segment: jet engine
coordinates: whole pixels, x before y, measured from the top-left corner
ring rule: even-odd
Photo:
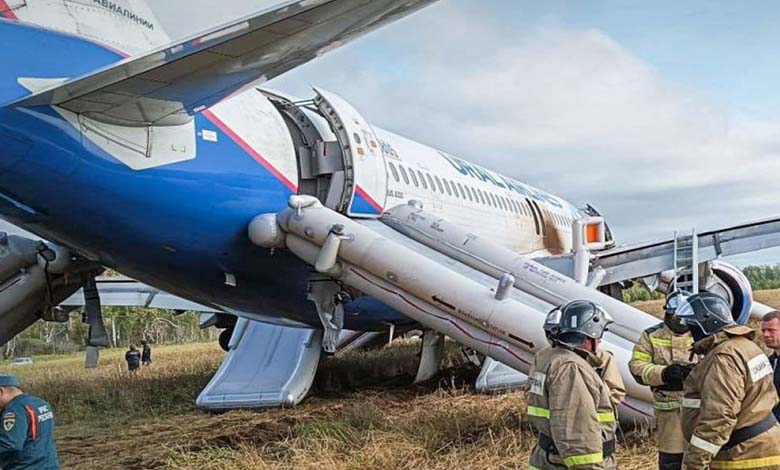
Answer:
[[[732,307],[732,315],[738,323],[743,324],[748,321],[753,305],[752,288],[747,278],[740,269],[728,263],[716,260],[702,265],[703,269],[700,275],[700,290],[714,293],[726,299]],[[674,271],[667,271],[661,274],[658,291],[667,292],[672,289]]]
[[[39,319],[50,321],[66,321],[68,312],[56,307],[63,301],[81,288],[84,282],[84,276],[92,276],[103,269],[90,262],[76,257],[57,246],[0,232],[0,345],[4,344]]]

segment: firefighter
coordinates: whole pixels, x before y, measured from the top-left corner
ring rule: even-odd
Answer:
[[[601,348],[597,348],[596,353],[596,357],[593,364],[597,372],[610,389],[610,398],[614,409],[617,410],[625,397],[626,393],[626,388],[614,357],[611,352]],[[548,341],[552,346],[554,342],[550,335],[550,331],[546,329],[545,332]]]
[[[54,415],[50,405],[39,398],[23,393],[18,377],[11,375],[0,375],[0,468],[7,470],[22,469],[55,470],[60,469],[54,439]]]
[[[676,315],[689,327],[694,340],[693,351],[703,357],[685,381],[683,401],[683,432],[687,442],[682,465],[687,469],[767,469],[780,467],[780,428],[772,411],[778,400],[773,383],[773,369],[766,355],[752,340],[756,333],[748,327],[735,324],[728,303],[715,294],[703,293],[689,297],[678,309]]]
[[[696,360],[689,352],[694,340],[686,327],[674,313],[684,295],[676,290],[667,296],[665,304],[665,313],[663,322],[644,331],[634,348],[629,365],[630,370],[637,383],[651,387],[654,399],[654,412],[656,419],[656,441],[659,453],[658,464],[660,470],[675,470],[681,468],[685,442],[682,431],[681,418],[682,414],[681,405],[683,383]]]
[[[614,455],[616,420],[610,387],[602,378],[597,369],[604,366],[604,360],[597,352],[600,340],[607,326],[614,321],[604,309],[588,301],[573,301],[549,313],[544,325],[545,332],[553,345],[536,353],[533,367],[529,375],[529,387],[527,391],[528,415],[531,422],[539,432],[538,441],[531,455],[529,469],[554,470],[575,467],[579,469],[616,469],[616,463]]]

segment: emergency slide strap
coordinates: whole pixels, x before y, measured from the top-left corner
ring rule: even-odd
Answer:
[[[728,450],[739,444],[759,435],[767,431],[776,425],[777,421],[773,413],[769,413],[766,417],[756,424],[737,429],[733,431],[728,441],[721,448],[722,451]]]

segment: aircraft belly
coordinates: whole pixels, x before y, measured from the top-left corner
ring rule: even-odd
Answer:
[[[286,318],[315,326],[319,321],[312,304],[305,297],[308,270],[301,261],[283,252],[273,254],[250,243],[246,236],[246,223],[259,212],[275,212],[281,210],[294,189],[281,170],[275,170],[269,161],[261,162],[245,149],[249,144],[225,128],[226,114],[196,117],[196,125],[200,135],[197,157],[191,160],[142,171],[133,170],[87,140],[82,148],[77,135],[57,113],[50,110],[38,114],[3,111],[3,124],[12,124],[22,138],[36,141],[24,164],[17,165],[15,171],[0,173],[0,194],[10,194],[35,211],[36,217],[22,217],[0,198],[0,215],[44,238],[76,249],[89,257],[143,282],[196,302]],[[358,329],[377,329],[389,322],[404,322],[406,318],[382,305],[365,299],[348,306],[347,326]],[[43,170],[48,165],[60,164],[63,155],[78,155],[79,168],[64,178],[52,178],[52,172]],[[225,273],[236,275],[237,285],[232,287],[225,284]],[[202,140],[203,131],[213,131],[209,141]],[[58,136],[44,141],[35,136]]]

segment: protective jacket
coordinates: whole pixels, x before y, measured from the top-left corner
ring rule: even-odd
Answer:
[[[568,468],[587,469],[616,469],[616,463],[614,455],[616,420],[609,387],[600,376],[596,368],[604,363],[597,355],[561,346],[553,346],[537,352],[529,377],[527,395],[529,420],[539,432],[539,441],[531,454],[530,469],[553,470]]]
[[[0,468],[7,470],[58,470],[59,466],[54,438],[54,414],[49,404],[39,398],[25,394],[16,397],[1,410],[0,417]]]
[[[683,463],[685,469],[711,469],[715,470],[780,468],[780,429],[771,411],[778,400],[773,383],[772,368],[766,355],[752,340],[755,333],[748,327],[736,325],[726,327],[720,332],[697,341],[693,346],[694,353],[705,355],[686,380],[683,401],[683,432],[687,442]]]
[[[697,362],[696,356],[692,360],[690,349],[694,341],[689,332],[679,335],[672,332],[663,322],[644,331],[635,346],[629,364],[630,371],[639,384],[650,386],[654,399],[654,412],[656,419],[656,440],[659,452],[674,454],[684,453],[685,443],[682,432],[681,415],[681,401],[683,394],[682,390],[673,390],[662,380],[662,373],[666,366],[673,364],[687,365]]]
[[[601,349],[597,349],[596,354],[598,362],[595,366],[598,374],[602,378],[609,389],[611,402],[614,410],[617,411],[620,404],[623,400],[626,394],[626,389],[616,362],[612,353],[606,350]]]

